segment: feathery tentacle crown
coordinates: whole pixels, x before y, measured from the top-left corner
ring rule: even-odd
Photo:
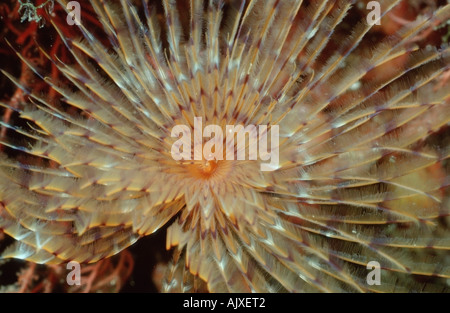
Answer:
[[[425,29],[450,18],[450,5],[443,6],[431,15],[419,19],[370,49],[360,44],[371,27],[364,19],[345,35],[336,32],[354,1],[247,0],[230,2],[190,0],[190,12],[178,12],[176,0],[163,1],[164,19],[159,19],[154,7],[143,2],[140,12],[125,0],[115,3],[91,0],[111,46],[105,47],[83,24],[79,26],[83,39],[62,38],[76,61],[72,66],[53,58],[60,72],[74,85],[70,89],[47,78],[47,83],[60,94],[66,104],[82,110],[89,118],[77,117],[47,102],[44,96],[30,93],[30,104],[16,111],[36,128],[28,131],[9,125],[10,130],[29,138],[30,145],[19,146],[5,140],[1,143],[56,166],[22,164],[4,156],[0,160],[0,228],[17,240],[2,256],[42,263],[58,263],[67,261],[92,262],[113,255],[174,219],[167,232],[167,248],[174,247],[174,260],[167,273],[164,290],[255,291],[443,291],[450,276],[450,247],[448,181],[449,142],[430,145],[427,138],[449,122],[449,85],[435,89],[435,79],[450,67],[450,48],[419,50],[410,43],[412,38]],[[169,152],[174,141],[170,130],[178,124],[193,127],[195,117],[201,117],[205,125],[280,125],[280,165],[271,172],[260,171],[260,161],[228,160],[175,161]],[[366,74],[400,56],[407,57],[404,66],[392,69],[382,80],[364,80]],[[375,260],[382,265],[382,285],[368,285],[366,264]],[[380,1],[383,13],[389,12],[399,1]],[[19,85],[16,77],[3,72]]]

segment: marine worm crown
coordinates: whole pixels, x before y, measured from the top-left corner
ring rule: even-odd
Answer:
[[[174,258],[165,278],[164,291],[258,292],[293,291],[441,291],[446,289],[445,280],[450,278],[448,251],[450,247],[448,188],[448,139],[432,146],[427,139],[449,122],[449,84],[436,88],[436,80],[450,67],[449,47],[420,49],[410,42],[421,32],[450,18],[450,5],[441,6],[432,15],[422,16],[377,44],[363,44],[371,27],[364,18],[350,29],[343,26],[354,1],[298,1],[294,0],[198,1],[181,2],[190,10],[180,10],[180,1],[162,1],[161,13],[153,2],[136,6],[124,0],[115,2],[90,0],[109,42],[108,46],[81,22],[82,39],[67,38],[55,25],[75,62],[65,65],[55,56],[50,56],[71,87],[46,78],[46,82],[61,95],[62,102],[83,112],[83,116],[74,116],[37,93],[29,93],[30,103],[14,111],[35,127],[28,130],[9,125],[10,131],[28,139],[23,147],[5,139],[0,143],[30,156],[30,162],[25,164],[4,156],[0,158],[0,228],[17,241],[4,252],[2,258],[19,258],[41,263],[94,262],[118,252],[170,222],[167,234],[167,248],[174,248]],[[177,138],[170,135],[175,125],[185,125],[193,132],[194,117],[201,117],[205,125],[218,125],[225,133],[227,125],[279,125],[279,162],[273,171],[261,171],[262,159],[252,160],[174,160],[170,151]],[[366,263],[377,260],[383,268],[382,285],[368,285]],[[405,58],[379,78],[365,79],[370,74],[400,57]],[[379,1],[383,14],[387,14],[399,1]],[[26,91],[19,80],[3,70],[4,74]],[[203,148],[203,141],[191,149]]]

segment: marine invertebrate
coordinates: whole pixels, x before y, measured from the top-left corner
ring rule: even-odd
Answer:
[[[54,4],[53,0],[49,0],[41,4],[36,6],[32,3],[28,2],[23,2],[20,0],[17,1],[20,3],[19,12],[22,12],[22,16],[21,20],[22,22],[26,20],[30,21],[34,21],[40,25],[41,28],[43,25],[43,20],[42,16],[39,15],[37,11],[46,7],[47,5],[49,13],[52,13]]]
[[[163,1],[164,21],[158,19],[157,9],[143,2],[141,14],[124,0],[117,5],[91,0],[92,5],[111,44],[105,45],[82,23],[82,40],[60,36],[75,60],[74,64],[65,64],[53,58],[58,69],[72,85],[68,87],[50,79],[45,81],[63,97],[62,104],[79,109],[81,117],[70,113],[37,93],[29,93],[30,104],[22,108],[11,108],[32,124],[29,130],[5,124],[12,131],[28,138],[30,144],[22,145],[3,139],[3,145],[30,155],[27,164],[2,157],[0,165],[0,228],[18,241],[1,255],[50,264],[68,261],[91,262],[113,255],[172,220],[167,235],[167,248],[174,247],[174,261],[167,272],[164,290],[257,291],[443,291],[450,276],[448,253],[450,246],[448,191],[448,140],[437,143],[427,138],[449,123],[449,83],[436,89],[436,78],[449,69],[449,47],[418,49],[410,41],[423,30],[450,18],[450,4],[438,8],[432,15],[420,17],[385,40],[370,47],[360,44],[372,26],[363,21],[350,32],[339,29],[352,5],[352,1],[232,1],[225,6],[223,1],[191,1],[188,19],[179,13],[176,1]],[[230,160],[175,161],[171,156],[172,128],[180,124],[193,126],[195,116],[210,124],[280,125],[280,164],[270,172],[260,172],[260,161]],[[383,268],[382,285],[367,285],[365,264],[377,260]],[[380,1],[385,15],[400,1]],[[370,74],[386,66],[392,67],[380,78]],[[2,72],[24,90],[28,90],[12,75]],[[401,57],[401,66],[395,67],[390,62]]]

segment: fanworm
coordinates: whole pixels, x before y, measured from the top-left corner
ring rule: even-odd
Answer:
[[[82,19],[79,26],[80,38],[69,37],[53,22],[73,62],[63,62],[55,55],[46,54],[66,82],[53,80],[21,54],[17,56],[58,94],[57,103],[30,89],[8,71],[1,71],[27,94],[28,103],[15,108],[4,101],[0,105],[17,113],[23,123],[1,122],[10,135],[0,139],[5,152],[0,158],[0,230],[16,240],[0,257],[23,259],[37,263],[55,264],[71,261],[91,263],[113,255],[168,224],[166,247],[173,250],[173,259],[165,275],[162,291],[259,292],[359,292],[448,291],[450,275],[449,147],[450,95],[448,76],[450,53],[448,45],[420,47],[416,40],[425,30],[445,24],[450,17],[450,4],[445,4],[402,25],[393,34],[377,42],[364,43],[373,26],[364,18],[350,26],[344,21],[357,1],[321,0],[161,1],[114,1],[88,0],[80,3],[93,7],[102,29],[91,30]],[[177,139],[170,132],[177,124],[193,128],[197,116],[207,125],[247,125],[279,125],[279,164],[270,171],[260,171],[262,160],[173,160],[170,149]],[[374,261],[381,265],[382,284],[368,284],[368,264]],[[401,1],[379,1],[382,16],[390,13]],[[16,158],[6,151],[17,151],[29,157]],[[61,0],[54,3],[64,8],[68,2]]]

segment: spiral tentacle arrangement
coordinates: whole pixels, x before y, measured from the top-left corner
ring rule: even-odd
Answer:
[[[125,0],[115,2],[90,0],[109,43],[107,44],[81,22],[81,38],[73,39],[60,34],[75,62],[68,64],[48,55],[71,86],[51,80],[35,69],[52,89],[60,94],[62,106],[51,103],[41,94],[30,92],[28,105],[13,109],[31,126],[27,128],[6,124],[10,132],[25,138],[23,146],[5,139],[0,143],[29,156],[29,162],[17,161],[4,154],[0,159],[0,228],[17,241],[3,252],[2,258],[19,258],[39,263],[94,262],[114,254],[171,222],[167,232],[167,248],[174,250],[174,259],[167,271],[163,291],[259,292],[360,291],[447,291],[450,277],[450,247],[448,181],[449,137],[439,141],[430,139],[450,123],[449,82],[437,88],[437,78],[450,68],[450,47],[421,49],[411,42],[413,38],[432,25],[442,24],[450,18],[450,5],[444,5],[428,16],[421,16],[381,42],[361,45],[372,26],[364,19],[344,32],[338,30],[355,1],[250,0],[246,1],[188,1],[189,11],[180,11],[175,0],[162,0],[162,17],[154,4],[133,5]],[[259,125],[279,125],[279,164],[270,171],[260,171],[262,160],[174,160],[170,152],[175,140],[170,131],[177,125],[194,126],[194,117],[201,117],[204,125]],[[367,284],[368,262],[379,262],[383,276],[380,286]],[[366,77],[401,57],[405,61],[391,67],[381,79]],[[382,14],[387,14],[399,1],[380,1]],[[29,90],[17,78],[3,70],[2,72],[25,91]],[[83,114],[68,113],[68,105]]]

